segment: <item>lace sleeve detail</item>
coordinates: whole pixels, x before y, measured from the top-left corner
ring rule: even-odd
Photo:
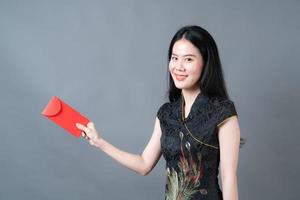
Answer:
[[[161,119],[165,118],[163,117],[165,112],[166,107],[168,104],[168,102],[167,102],[163,104],[159,107],[159,108],[156,115],[161,122]]]
[[[234,102],[228,99],[227,99],[223,101],[222,101],[219,106],[218,119],[217,126],[219,126],[225,122],[229,119],[234,116],[238,116],[234,103]]]

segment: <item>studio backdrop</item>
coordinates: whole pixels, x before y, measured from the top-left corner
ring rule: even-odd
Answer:
[[[164,198],[165,176],[165,161],[162,157],[149,176],[142,176],[122,166],[103,152],[91,146],[83,139],[74,137],[41,115],[42,110],[52,96],[58,96],[93,121],[102,137],[122,150],[137,154],[142,153],[152,134],[156,113],[160,105],[167,101],[167,52],[169,43],[176,30],[185,25],[199,25],[208,30],[215,39],[218,46],[225,78],[230,97],[234,101],[239,117],[241,136],[248,141],[240,151],[238,170],[238,183],[240,200],[262,199],[267,200],[279,199],[296,200],[300,198],[298,189],[300,140],[299,132],[300,128],[299,49],[300,43],[299,36],[300,2],[292,0],[240,1],[204,0],[182,1],[177,0],[157,1],[74,1],[0,0],[0,122],[1,126],[0,149],[0,200],[35,199],[51,200],[58,199],[105,199],[156,200]]]

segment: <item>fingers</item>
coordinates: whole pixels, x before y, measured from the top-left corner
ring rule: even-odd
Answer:
[[[94,139],[98,138],[97,132],[95,126],[93,122],[90,122],[86,125],[88,126],[85,126],[79,123],[76,123],[76,127],[84,132],[82,132],[82,137],[85,139],[89,140],[90,144],[93,145],[95,144],[95,141],[92,140],[96,140]]]
[[[86,127],[83,125],[79,123],[76,123],[77,128],[79,128],[79,129],[84,131],[85,133],[89,133],[91,131],[90,128]]]
[[[79,123],[76,123],[76,127],[84,132],[82,132],[82,137],[84,137],[84,139],[88,139],[89,140],[90,139],[89,135],[91,131],[90,128],[86,127],[83,125]]]
[[[91,140],[90,139],[84,131],[82,133],[82,137],[87,140]]]

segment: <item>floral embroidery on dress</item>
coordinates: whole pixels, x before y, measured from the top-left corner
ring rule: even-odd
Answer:
[[[232,116],[237,114],[234,104],[231,100],[222,98],[212,98],[205,95],[201,95],[195,99],[186,122],[189,132],[181,121],[182,112],[181,105],[181,97],[173,102],[167,102],[162,105],[157,112],[157,116],[160,121],[161,131],[162,131],[161,140],[161,147],[162,153],[166,161],[166,173],[165,196],[165,200],[223,200],[222,193],[218,182],[220,155],[220,149],[213,148],[198,141],[202,141],[210,145],[219,146],[218,132],[217,125]],[[180,130],[185,130],[188,132],[184,133]],[[194,139],[192,135],[194,133]]]
[[[182,132],[178,132],[181,140],[181,154],[179,157],[179,161],[178,166],[179,170],[178,172],[173,168],[167,167],[166,172],[167,170],[167,183],[166,200],[190,200],[194,194],[199,191],[197,189],[201,182],[200,181],[203,176],[203,171],[202,156],[200,152],[197,153],[197,161],[193,159],[190,151],[191,147],[190,142],[186,141],[184,146],[188,151],[188,156],[186,157],[184,153],[183,146],[183,138],[184,136]]]

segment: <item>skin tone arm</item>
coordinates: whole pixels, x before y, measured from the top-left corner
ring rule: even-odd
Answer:
[[[82,136],[89,141],[90,145],[98,148],[120,163],[121,164],[139,174],[145,176],[150,173],[157,163],[161,156],[160,139],[161,135],[161,131],[159,119],[156,116],[154,128],[151,139],[149,141],[142,154],[133,154],[122,150],[114,146],[102,138],[98,131],[97,131],[95,126],[93,122],[89,122],[86,126],[78,123],[76,124],[77,128],[83,131]]]
[[[239,153],[240,135],[240,130],[237,116],[232,116],[227,119],[222,123],[218,127],[219,132],[218,133],[220,148],[220,156],[221,178],[222,182],[223,200],[238,200],[238,190],[237,177],[238,157]]]

